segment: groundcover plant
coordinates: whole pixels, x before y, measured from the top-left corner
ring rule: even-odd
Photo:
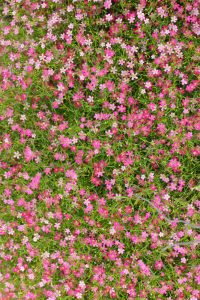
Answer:
[[[121,299],[176,300],[183,299],[200,300],[199,286],[200,282],[200,265],[198,260],[200,236],[199,212],[200,204],[199,160],[200,148],[199,144],[200,116],[198,87],[200,79],[200,38],[199,0],[148,0],[67,0],[0,0],[0,226],[0,299],[39,300],[91,299],[98,300]]]

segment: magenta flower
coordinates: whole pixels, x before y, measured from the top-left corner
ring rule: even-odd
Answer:
[[[170,160],[168,164],[168,168],[169,166],[174,172],[178,172],[181,165],[181,164],[178,160],[177,158],[174,158]]]
[[[40,181],[41,177],[41,173],[37,173],[35,177],[33,177],[31,183],[29,184],[29,188],[32,188],[30,189],[35,190],[39,188]]]

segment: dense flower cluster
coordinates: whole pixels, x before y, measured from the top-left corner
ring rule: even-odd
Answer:
[[[198,64],[200,57],[199,37],[200,33],[199,0],[154,0],[71,0],[0,0],[0,122],[0,212],[0,299],[40,300],[89,299],[95,300],[124,299],[159,299],[177,300],[184,299],[199,300],[200,268],[198,261],[198,246],[200,242],[199,225],[200,191],[198,161],[200,150],[199,142],[200,116],[198,88],[200,79],[200,71]]]

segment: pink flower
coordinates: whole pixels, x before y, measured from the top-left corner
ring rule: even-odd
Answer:
[[[157,126],[158,132],[162,135],[166,132],[166,128],[165,124],[161,123],[160,122]]]
[[[155,267],[157,270],[161,270],[163,267],[164,266],[162,261],[158,260],[160,261],[156,261],[155,263]]]
[[[181,164],[178,160],[177,158],[173,158],[175,159],[171,159],[168,164],[168,168],[169,166],[174,172],[178,172],[179,168],[181,165]]]
[[[28,292],[27,294],[26,292],[25,299],[26,300],[32,299],[32,300],[36,299],[35,295],[31,292]]]
[[[150,269],[142,260],[138,260],[138,264],[142,272],[145,276],[150,276],[151,272],[150,273]]]
[[[117,256],[117,252],[114,250],[110,250],[108,253],[108,258],[112,261],[116,260]]]
[[[29,146],[27,146],[24,151],[24,154],[26,162],[30,162],[32,160],[36,157],[36,155],[31,149]]]
[[[78,177],[77,176],[76,172],[73,170],[67,170],[65,174],[67,178],[68,177],[69,177],[75,180],[77,180]]]
[[[32,190],[38,189],[41,177],[41,173],[37,173],[35,177],[33,177],[31,183],[29,184],[29,188],[34,189]]]
[[[97,149],[100,149],[101,145],[100,141],[99,140],[95,140],[92,142],[92,146]]]
[[[71,142],[72,141],[68,138],[62,135],[58,138],[58,139],[60,143],[63,148],[68,148],[70,146]]]
[[[198,275],[195,277],[195,281],[198,282],[196,283],[200,285],[200,275]]]
[[[111,5],[112,5],[112,1],[111,0],[107,0],[104,2],[104,6],[106,9],[110,9]]]

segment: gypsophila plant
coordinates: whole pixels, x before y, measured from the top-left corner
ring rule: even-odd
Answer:
[[[179,300],[184,299],[199,300],[200,266],[199,262],[200,224],[199,214],[200,206],[200,161],[200,105],[199,91],[200,73],[200,36],[199,0],[139,0],[0,0],[0,232],[0,300],[71,300],[75,299],[92,300]]]

